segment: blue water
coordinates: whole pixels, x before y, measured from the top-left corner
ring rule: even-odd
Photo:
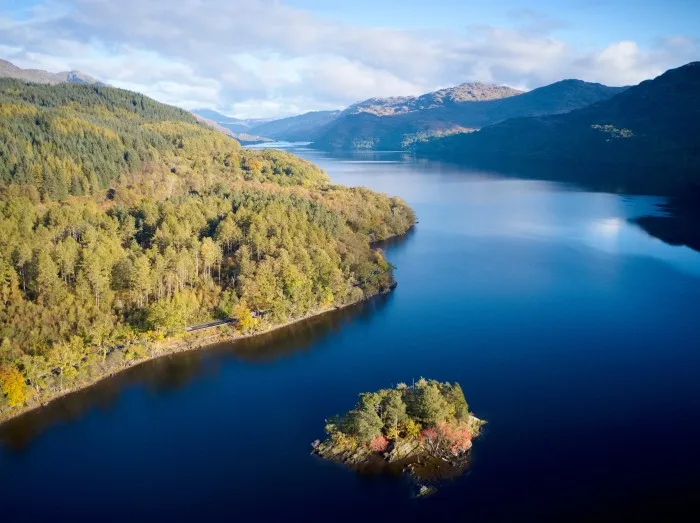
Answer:
[[[700,336],[698,329],[700,297],[700,254],[653,239],[628,220],[655,212],[658,199],[595,193],[542,181],[517,179],[407,159],[398,154],[334,157],[297,147],[294,151],[322,165],[336,183],[365,186],[404,197],[418,213],[419,223],[411,234],[385,247],[400,284],[391,295],[348,310],[335,312],[256,339],[152,361],[0,428],[0,510],[2,521],[383,521],[531,521],[598,520],[613,513],[618,521],[643,519],[658,514],[668,522],[691,512],[700,484]],[[362,477],[309,455],[310,441],[323,436],[324,418],[352,407],[357,394],[422,376],[461,383],[473,412],[489,421],[485,435],[475,442],[470,473],[441,487],[433,498],[411,499],[412,486],[401,479]]]

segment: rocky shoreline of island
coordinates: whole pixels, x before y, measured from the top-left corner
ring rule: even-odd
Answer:
[[[426,495],[435,491],[435,483],[448,478],[459,477],[469,466],[473,440],[479,436],[486,421],[471,414],[460,384],[421,379],[411,385],[400,383],[396,387],[362,394],[356,406],[342,416],[336,416],[328,420],[325,427],[327,438],[312,442],[312,454],[347,467],[359,473],[405,475],[414,480],[419,487],[418,495]]]

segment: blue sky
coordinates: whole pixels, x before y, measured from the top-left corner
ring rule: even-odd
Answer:
[[[366,0],[331,2],[324,0],[291,0],[291,5],[362,25],[395,25],[407,28],[450,28],[456,30],[472,25],[515,25],[519,16],[525,9],[563,23],[563,27],[554,32],[574,43],[585,46],[600,46],[614,40],[633,39],[639,42],[650,43],[656,38],[675,34],[698,35],[700,31],[700,0],[536,0],[527,2],[510,0],[491,2],[480,0],[393,0],[381,2]]]
[[[537,0],[533,1],[415,0],[167,0],[0,0],[0,56],[22,66],[52,70],[79,69],[117,86],[140,91],[163,101],[189,108],[209,106],[240,117],[275,117],[313,110],[338,108],[372,96],[413,95],[468,81],[482,81],[529,89],[570,77],[614,85],[633,84],[700,57],[700,0]]]

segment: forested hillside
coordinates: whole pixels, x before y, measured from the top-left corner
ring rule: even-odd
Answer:
[[[0,418],[28,402],[37,402],[153,354],[153,340],[183,332],[186,325],[219,316],[236,316],[238,331],[249,332],[388,290],[393,284],[391,267],[370,242],[407,231],[415,217],[403,201],[373,192],[330,185],[327,176],[314,165],[282,151],[244,151],[236,141],[197,123],[192,115],[131,92],[106,87],[64,84],[47,86],[0,79],[0,371]]]

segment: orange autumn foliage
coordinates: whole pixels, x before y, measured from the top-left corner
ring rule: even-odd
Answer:
[[[389,442],[382,434],[372,439],[369,445],[371,450],[375,452],[384,452],[388,448]]]
[[[465,423],[460,423],[456,425],[452,425],[443,422],[438,425],[438,430],[447,441],[448,442],[453,453],[457,454],[470,449],[472,445],[472,436]]]
[[[455,455],[460,454],[470,449],[472,445],[472,435],[465,423],[452,424],[441,421],[437,426],[425,429],[421,433],[420,439],[423,446],[428,452],[434,455],[442,455],[451,453]]]

